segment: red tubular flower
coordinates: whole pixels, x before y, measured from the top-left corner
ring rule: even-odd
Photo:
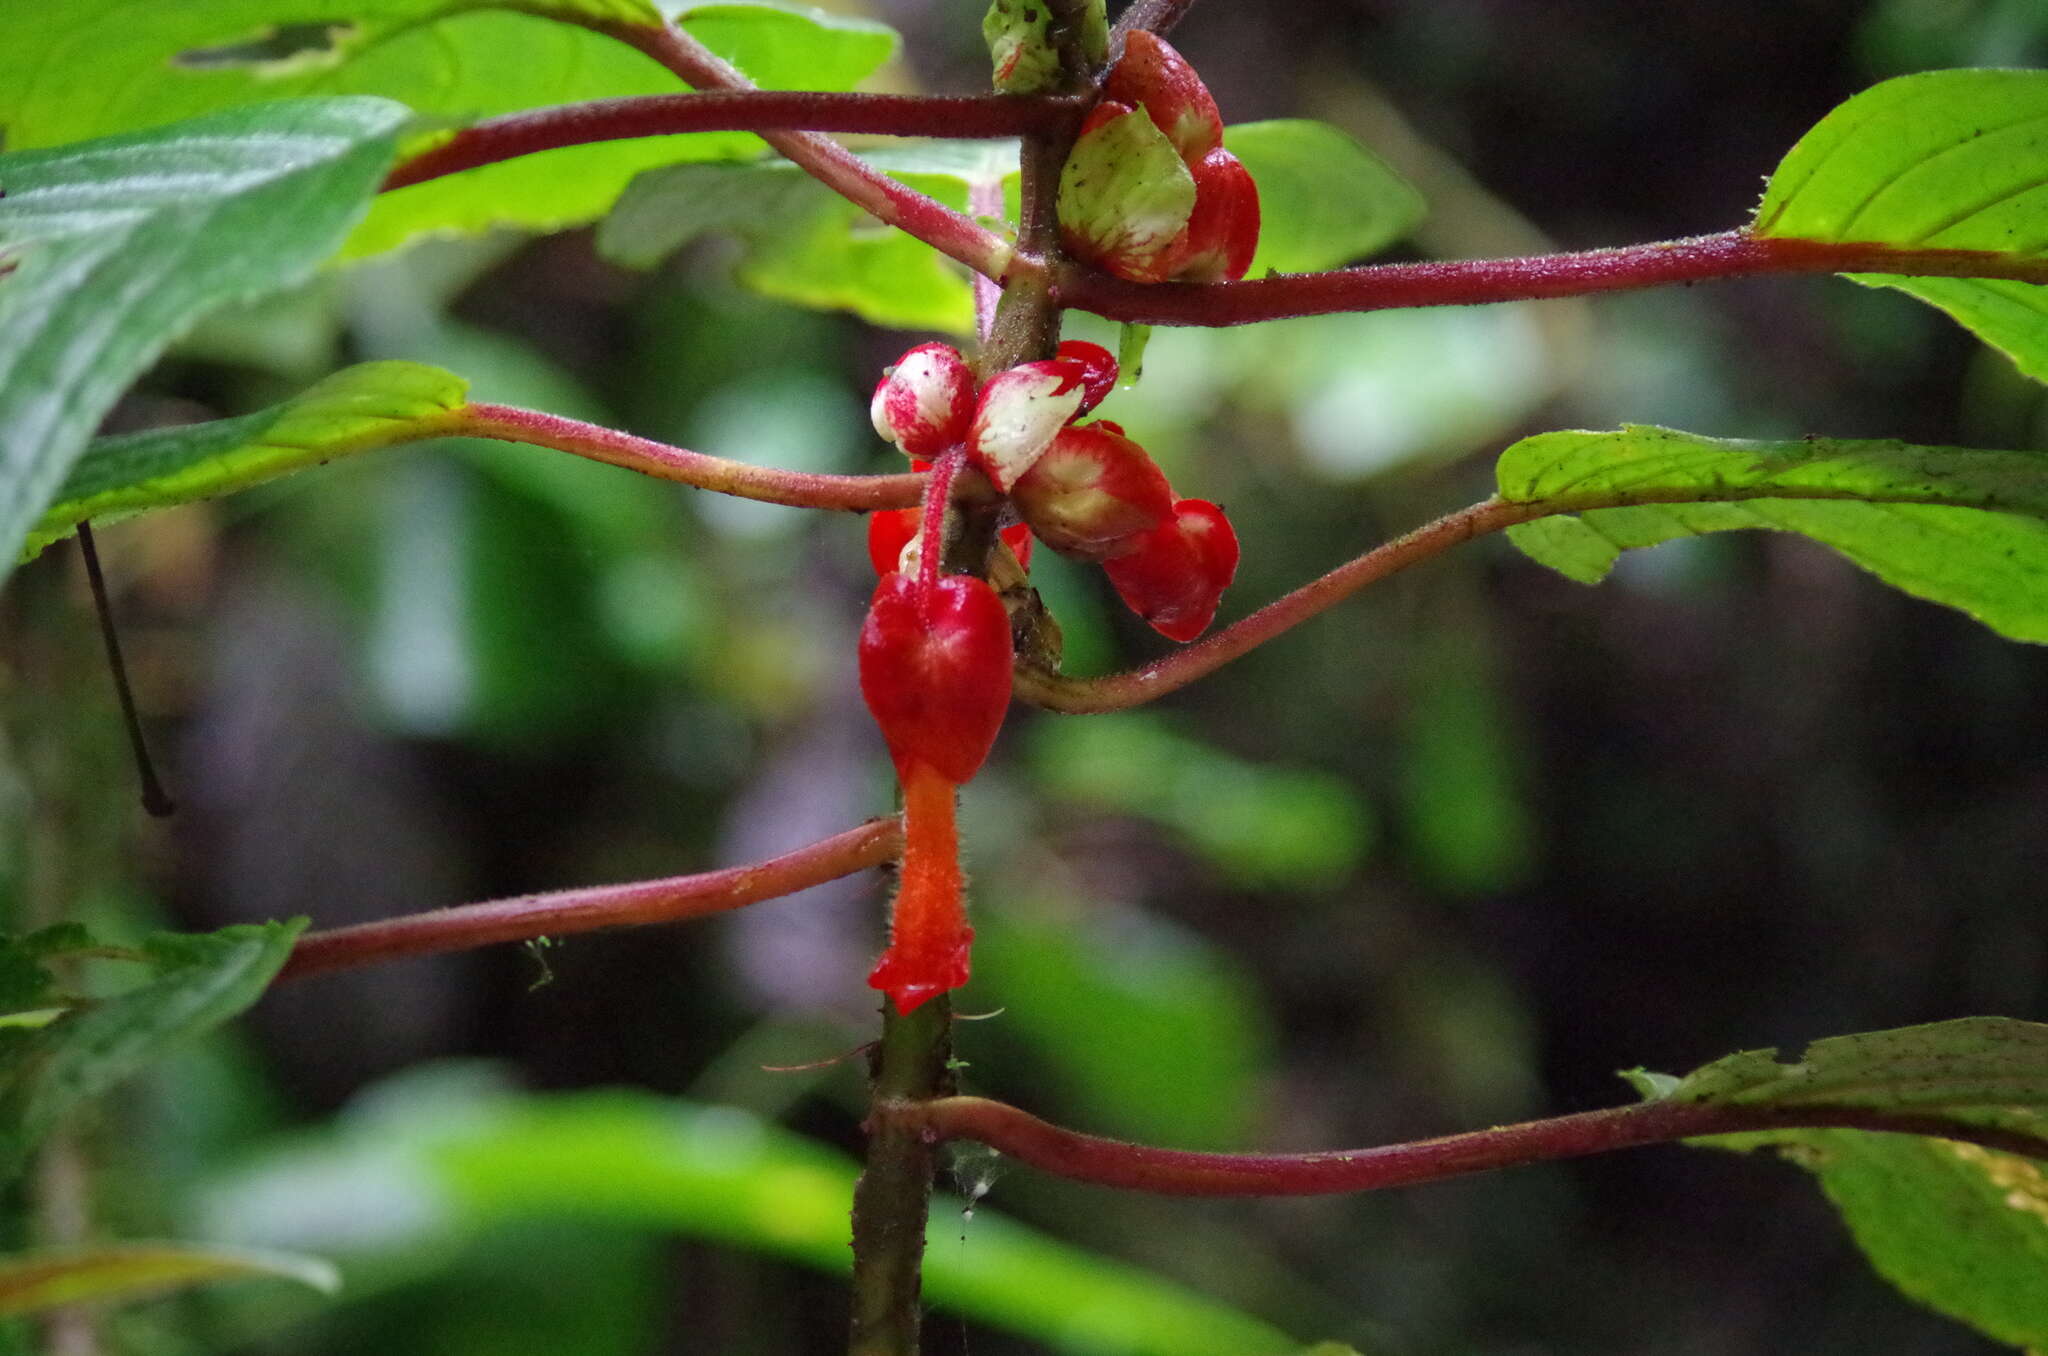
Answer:
[[[888,995],[899,1013],[907,1014],[934,997],[967,983],[973,930],[966,920],[955,815],[955,785],[928,765],[916,765],[905,780],[905,841],[889,946],[868,976],[868,985]]]
[[[1174,514],[1174,499],[1169,482],[1150,457],[1115,424],[1105,421],[1063,429],[1046,453],[1016,482],[1012,498],[1029,528],[1054,549],[1079,559],[1100,562],[1132,552],[1144,537],[1167,522]]]
[[[859,639],[861,690],[890,750],[905,796],[905,845],[889,945],[868,979],[871,986],[885,992],[902,1014],[966,982],[972,931],[966,922],[954,810],[954,789],[972,777],[988,755],[1008,707],[1014,659],[1009,619],[1001,600],[987,582],[967,576],[940,576],[928,566],[916,577],[892,571],[880,579]]]
[[[992,745],[1008,707],[1013,657],[1009,618],[997,593],[985,582],[965,575],[943,576],[928,590],[920,579],[893,571],[880,579],[859,639],[860,687],[904,781],[912,764],[928,764],[957,785],[973,777]]]
[[[1105,571],[1124,602],[1157,631],[1176,641],[1189,642],[1207,628],[1236,569],[1240,552],[1236,536],[1221,508],[1204,500],[1185,499],[1177,501],[1173,518],[1142,538],[1131,553],[1105,563]]]
[[[975,383],[971,369],[956,349],[942,343],[930,343],[908,350],[877,386],[871,400],[871,419],[878,433],[913,458],[933,458],[964,440],[975,406]]]

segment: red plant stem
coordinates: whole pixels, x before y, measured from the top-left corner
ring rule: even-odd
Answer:
[[[918,592],[920,614],[929,625],[931,604],[937,589],[944,550],[946,509],[965,457],[964,448],[955,447],[940,455],[934,462],[928,473],[919,526],[920,542]]]
[[[1516,258],[1391,264],[1214,284],[1136,284],[1067,262],[1056,268],[1053,281],[1056,302],[1124,322],[1169,325],[1230,326],[1319,314],[1553,298],[1765,274],[1855,273],[1998,278],[2048,284],[2048,259],[1960,249],[1907,249],[1871,242],[1827,243],[1801,239],[1758,237],[1741,228],[1695,238],[1573,253]]]
[[[871,821],[854,829],[763,862],[659,880],[558,891],[466,905],[305,935],[297,944],[278,978],[288,979],[393,960],[614,927],[670,922],[712,915],[801,890],[895,860],[902,848],[902,830],[898,818]]]
[[[976,272],[971,276],[976,316],[976,337],[985,345],[991,334],[995,313],[1003,292],[999,282]],[[969,211],[976,219],[996,219],[1004,216],[1005,206],[1003,189],[1000,184],[978,179],[969,185]]]
[[[1018,262],[1031,270],[1039,265],[1016,259],[1009,243],[962,214],[879,173],[848,150],[819,133],[804,131],[763,131],[763,139],[793,163],[885,224],[895,226],[976,271],[999,280]],[[621,24],[611,31],[699,90],[748,91],[755,88],[740,71],[671,23],[659,28]]]
[[[528,154],[604,141],[709,131],[806,131],[973,139],[1016,136],[1071,125],[1079,115],[1079,101],[1060,97],[999,95],[935,96],[737,89],[604,99],[539,109],[481,121],[397,165],[382,187],[387,191]]]
[[[938,1138],[976,1141],[1056,1176],[1113,1188],[1183,1196],[1279,1196],[1343,1194],[1438,1181],[1461,1175],[1713,1135],[1804,1128],[1831,1128],[1920,1135],[1969,1142],[2014,1154],[2048,1158],[2048,1141],[2018,1132],[1969,1125],[1937,1116],[1898,1114],[1875,1109],[1834,1107],[1744,1107],[1689,1102],[1655,1101],[1384,1147],[1304,1154],[1224,1154],[1172,1150],[1132,1144],[1062,1129],[1003,1103],[968,1096],[889,1106],[887,1114]]]
[[[1194,0],[1135,0],[1118,18],[1111,31],[1111,56],[1113,61],[1121,53],[1123,40],[1132,30],[1143,29],[1163,35],[1171,30],[1192,6]]]
[[[1129,672],[1079,680],[1020,665],[1012,681],[1015,695],[1037,706],[1069,713],[1101,713],[1139,705],[1180,689],[1345,599],[1367,585],[1478,536],[1544,517],[1631,506],[1777,499],[1942,506],[1954,502],[1932,492],[1875,494],[1811,487],[1764,485],[1738,488],[1690,487],[1682,489],[1578,492],[1519,502],[1491,499],[1436,520],[1369,551],[1210,636]]]
[[[445,428],[436,428],[436,436],[468,436],[547,447],[656,477],[742,498],[787,506],[865,511],[909,507],[923,500],[927,476],[914,472],[868,476],[804,473],[757,465],[685,450],[601,426],[517,407],[480,403],[467,405]]]
[[[1079,680],[1021,666],[1015,674],[1014,691],[1019,698],[1045,708],[1070,713],[1102,713],[1145,703],[1185,686],[1347,598],[1368,585],[1476,537],[1561,511],[1555,504],[1513,503],[1492,499],[1440,518],[1362,555],[1204,639],[1129,672]]]

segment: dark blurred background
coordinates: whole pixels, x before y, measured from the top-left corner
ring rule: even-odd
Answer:
[[[2048,658],[1895,592],[1803,540],[1747,534],[1662,547],[1586,590],[1488,540],[1391,581],[1152,709],[1101,719],[1019,712],[964,806],[980,946],[959,1040],[969,1086],[1074,1126],[1193,1147],[1306,1149],[1380,1143],[1627,1100],[1617,1068],[1681,1071],[1734,1050],[1977,1013],[2047,1019]],[[138,823],[74,559],[58,551],[19,578],[10,601],[11,814],[74,836],[69,889],[92,916],[189,929],[305,912],[323,926],[508,893],[696,870],[794,847],[889,808],[888,768],[851,681],[851,641],[870,582],[858,519],[727,503],[521,449],[459,444],[342,464],[269,490],[104,531],[139,686],[183,810],[167,827]],[[1847,435],[2040,448],[2048,425],[2042,393],[1930,309],[1841,280],[1734,283],[1539,306],[1344,317],[1156,338],[1143,384],[1108,407],[1189,492],[1227,504],[1245,545],[1226,621],[1393,533],[1486,494],[1492,455],[1523,432],[1643,421],[1726,436]],[[1577,248],[1718,230],[1743,220],[1775,160],[1830,107],[1879,78],[1927,67],[2041,63],[2048,16],[2034,0],[1310,0],[1259,6],[1210,2],[1175,34],[1231,119],[1326,118],[1380,150],[1426,192],[1433,215],[1397,258]],[[1993,1346],[1903,1300],[1867,1270],[1809,1178],[1782,1163],[1668,1148],[1360,1198],[1246,1204],[1135,1199],[964,1163],[982,1206],[1155,1270],[1297,1333],[1381,1353],[1969,1353]],[[868,1039],[884,887],[867,877],[717,921],[397,966],[284,987],[238,1033],[128,1100],[96,1133],[105,1210],[147,1233],[222,1214],[220,1183],[438,1060],[485,1060],[536,1093],[622,1084],[742,1108],[854,1151],[863,1092],[857,1060],[789,1073]],[[469,375],[479,393],[787,466],[890,469],[863,416],[872,374],[915,339],[737,291],[723,245],[702,242],[651,275],[617,271],[574,234],[423,246],[206,327],[156,370],[118,416],[128,426],[242,411],[282,397],[344,359],[417,356]],[[136,1350],[823,1353],[844,1343],[840,1282],[704,1239],[532,1222],[442,1248],[279,1330],[190,1301],[131,1318]],[[907,34],[896,85],[960,91],[985,82],[976,3],[881,0],[862,9]],[[1038,571],[1077,672],[1103,672],[1162,651],[1091,573],[1050,560]],[[1002,1356],[1050,1344],[943,1319],[930,1348]]]

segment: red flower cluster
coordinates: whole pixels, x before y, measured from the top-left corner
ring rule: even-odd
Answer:
[[[1076,258],[1133,282],[1216,282],[1243,278],[1256,250],[1261,220],[1256,184],[1241,162],[1222,146],[1223,125],[1216,104],[1197,73],[1173,48],[1148,30],[1129,33],[1123,54],[1103,84],[1103,97],[1083,125],[1062,180],[1060,210],[1063,244]],[[1162,136],[1180,165],[1158,147]],[[1185,179],[1192,179],[1191,203]]]
[[[949,446],[964,446],[967,461],[1007,495],[1021,520],[1002,531],[1021,567],[1029,566],[1032,536],[1069,557],[1102,565],[1128,607],[1175,641],[1190,641],[1207,627],[1237,567],[1238,542],[1221,510],[1207,501],[1176,498],[1168,480],[1145,451],[1112,421],[1075,424],[1113,389],[1119,372],[1113,355],[1096,344],[1068,340],[1052,359],[1026,363],[993,376],[976,394],[965,359],[947,345],[927,344],[910,351],[877,387],[870,410],[879,433],[909,454],[920,470]],[[878,512],[870,521],[869,552],[878,574],[913,569],[921,509]]]
[[[940,573],[941,529],[954,475],[963,465],[976,468],[1007,496],[1021,519],[1001,534],[1022,567],[1029,567],[1032,534],[1060,553],[1103,565],[1124,601],[1163,634],[1185,641],[1205,630],[1237,565],[1238,543],[1220,509],[1202,500],[1176,500],[1167,479],[1142,448],[1113,423],[1073,424],[1114,389],[1118,364],[1100,345],[1061,343],[1055,358],[1012,367],[979,387],[959,353],[944,344],[924,344],[904,355],[877,386],[870,409],[876,429],[932,474],[924,508],[879,512],[870,519],[869,553],[880,577],[858,644],[862,693],[885,738],[905,793],[905,845],[890,944],[868,979],[904,1013],[966,982],[972,931],[965,917],[954,810],[955,790],[975,775],[993,744],[1008,706],[1014,657],[1009,617],[1000,596],[981,578]]]

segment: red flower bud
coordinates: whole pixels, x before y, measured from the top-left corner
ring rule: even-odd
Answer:
[[[1141,539],[1133,552],[1105,563],[1105,571],[1125,603],[1158,631],[1176,641],[1188,642],[1205,630],[1213,618],[1223,592],[1234,576],[1239,557],[1238,539],[1220,508],[1206,501],[1187,499],[1177,501],[1173,518]]]
[[[1086,414],[1098,405],[1114,390],[1119,374],[1117,358],[1105,348],[1092,342],[1075,340],[1059,343],[1055,358],[1082,364],[1083,382],[1086,393],[1078,414]]]
[[[1032,531],[1055,550],[1087,561],[1104,561],[1136,550],[1142,538],[1172,519],[1175,504],[1168,480],[1142,448],[1106,422],[1063,429],[1047,452],[1018,481],[1012,493],[1017,508]]]
[[[867,543],[869,559],[878,577],[902,570],[902,553],[915,537],[921,520],[921,510],[914,508],[876,511],[869,516]]]
[[[1165,281],[1195,205],[1193,176],[1174,147],[1143,110],[1107,99],[1099,103],[1084,122],[1061,175],[1057,210],[1063,244],[1078,260],[1132,282]]]
[[[904,552],[916,536],[922,520],[922,510],[915,508],[877,511],[870,515],[868,527],[868,556],[878,577],[897,571],[914,574],[904,558]],[[1029,527],[1021,522],[1002,529],[1000,535],[1024,569],[1029,570],[1033,542]]]
[[[974,410],[975,388],[973,373],[959,353],[948,345],[933,342],[908,350],[877,386],[871,401],[871,419],[879,435],[900,447],[905,454],[917,458],[932,458],[964,440]]]
[[[1126,104],[1142,106],[1190,166],[1221,144],[1223,126],[1217,106],[1194,68],[1172,47],[1150,31],[1134,30],[1127,36],[1123,54],[1109,72],[1103,85],[1104,97]]]
[[[1173,257],[1172,274],[1175,280],[1204,283],[1238,280],[1244,276],[1257,249],[1260,226],[1260,208],[1257,187],[1250,173],[1232,153],[1218,147],[1190,167],[1198,192],[1184,238]]]
[[[1087,394],[1087,370],[1081,362],[1053,359],[1025,363],[995,375],[986,383],[966,437],[968,460],[1006,494],[1018,479],[1047,449],[1060,430],[1077,415]]]
[[[1009,706],[1013,655],[1009,618],[999,596],[984,581],[963,575],[943,576],[928,595],[913,576],[892,572],[881,577],[859,638],[859,673],[862,692],[906,785],[911,767],[924,763],[956,785],[970,780],[991,748]]]

